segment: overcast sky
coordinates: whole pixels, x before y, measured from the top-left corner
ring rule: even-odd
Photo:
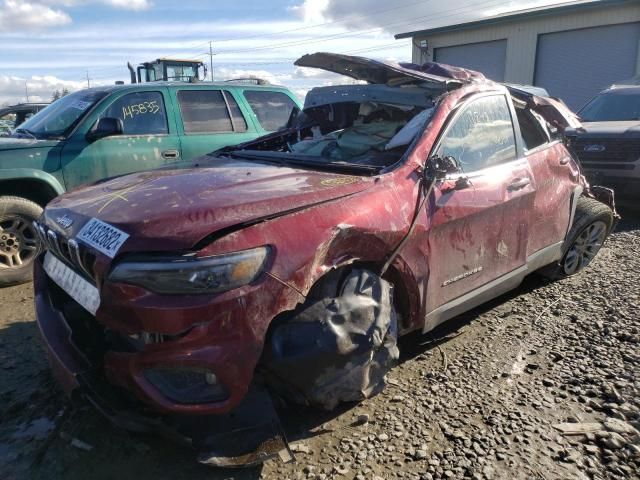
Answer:
[[[213,42],[215,79],[257,75],[288,86],[302,97],[309,87],[337,82],[337,77],[305,69],[295,69],[291,63],[302,54],[318,51],[348,53],[384,59],[411,60],[410,40],[395,41],[392,34],[471,20],[528,7],[562,2],[547,0],[233,0],[196,1],[192,0],[0,0],[0,104],[25,101],[25,82],[32,101],[49,99],[54,90],[66,87],[72,90],[86,87],[87,70],[92,85],[112,83],[116,80],[128,80],[127,60],[134,64],[164,56],[208,60],[209,41]]]

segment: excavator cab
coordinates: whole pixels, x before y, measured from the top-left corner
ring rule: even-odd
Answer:
[[[183,60],[163,58],[159,58],[154,61],[141,63],[135,70],[131,63],[127,63],[131,78],[131,83],[137,83],[161,81],[179,81],[191,83],[201,81],[205,78],[207,71],[206,66],[202,61],[196,60]]]

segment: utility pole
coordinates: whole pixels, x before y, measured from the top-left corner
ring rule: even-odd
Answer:
[[[25,89],[26,99],[26,103],[29,103],[29,99],[28,84],[26,80],[25,82]]]
[[[215,81],[214,80],[213,60],[213,54],[212,45],[212,41],[210,41],[209,44],[210,68],[211,82]]]
[[[87,68],[86,72],[87,88],[90,88],[90,81],[89,72]]]

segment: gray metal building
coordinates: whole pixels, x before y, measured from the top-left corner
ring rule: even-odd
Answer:
[[[412,38],[413,47],[412,56],[414,62],[436,61],[474,69],[497,81],[543,86],[552,96],[560,97],[571,107],[577,110],[591,97],[611,84],[640,74],[640,0],[583,0],[546,7],[523,10],[470,22],[398,34],[396,38]]]

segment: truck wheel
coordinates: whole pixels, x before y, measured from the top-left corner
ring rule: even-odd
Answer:
[[[613,224],[613,212],[607,205],[595,199],[587,197],[579,197],[574,222],[567,236],[564,247],[564,253],[561,260],[541,270],[542,274],[553,279],[563,278],[577,274],[589,265],[602,246]]]
[[[43,210],[38,204],[23,198],[3,195],[0,199],[0,287],[13,285],[28,282],[32,276],[32,263],[41,250],[40,242],[32,222],[40,217]]]
[[[327,294],[321,300],[311,294],[306,303],[281,323],[274,326],[266,346],[265,364],[270,386],[290,401],[319,407],[330,410],[342,402],[359,401],[379,393],[385,387],[385,374],[397,363],[399,352],[397,347],[398,325],[393,299],[393,286],[369,270],[355,269],[340,278],[330,278],[330,288],[322,290]]]

